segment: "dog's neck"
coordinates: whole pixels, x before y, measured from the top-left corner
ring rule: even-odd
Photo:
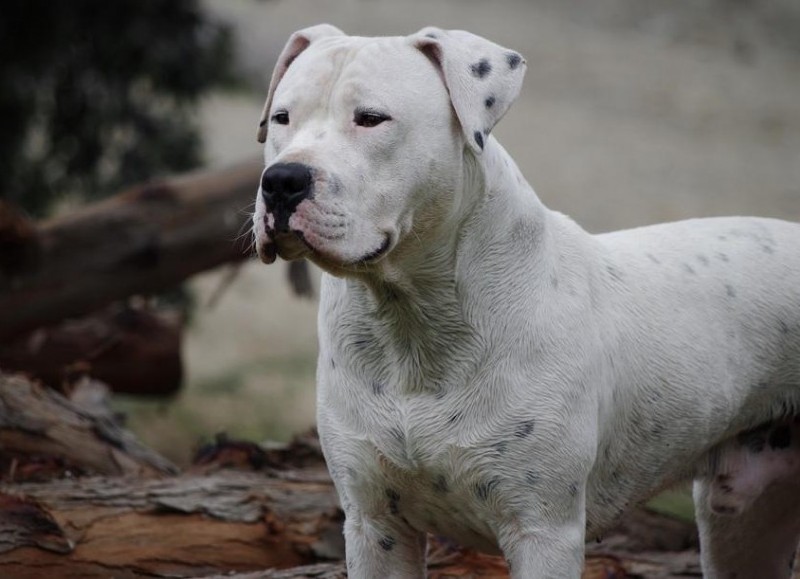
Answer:
[[[392,366],[404,374],[399,379],[414,390],[441,387],[446,375],[453,378],[453,360],[471,360],[463,369],[467,378],[472,366],[480,362],[480,346],[475,342],[476,326],[483,322],[475,316],[489,315],[488,302],[501,303],[507,290],[504,275],[496,266],[515,268],[520,257],[535,264],[537,252],[543,254],[549,212],[540,202],[509,155],[494,139],[489,139],[482,155],[476,156],[466,152],[462,173],[462,185],[452,198],[452,217],[414,242],[414,250],[397,259],[390,255],[377,275],[366,275],[347,279],[348,291],[375,322],[376,339],[394,360]],[[512,244],[519,244],[518,254],[485,260],[481,255],[507,251]],[[497,224],[512,224],[501,229]]]

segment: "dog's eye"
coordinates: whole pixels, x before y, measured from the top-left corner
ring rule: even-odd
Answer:
[[[383,113],[365,110],[356,110],[354,116],[354,121],[356,125],[368,128],[374,127],[388,120],[392,120],[390,116]]]
[[[284,125],[289,125],[289,115],[287,111],[283,110],[280,110],[271,116],[271,121],[277,124]]]

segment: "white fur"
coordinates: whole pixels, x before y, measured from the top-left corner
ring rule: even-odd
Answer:
[[[316,27],[294,34],[273,77],[264,119],[286,109],[292,122],[263,127],[266,163],[301,162],[315,169],[314,197],[301,203],[289,222],[296,235],[276,236],[259,194],[254,227],[261,259],[308,257],[331,274],[323,277],[319,318],[318,425],[325,454],[345,512],[349,577],[424,577],[424,532],[447,535],[467,545],[503,552],[515,578],[579,577],[585,540],[600,535],[625,509],[669,484],[698,475],[696,485],[706,573],[715,578],[744,565],[729,554],[746,542],[753,562],[777,561],[774,576],[788,576],[787,562],[799,534],[797,511],[775,526],[781,538],[758,551],[751,522],[784,519],[771,502],[737,517],[721,517],[708,509],[708,489],[713,473],[700,468],[738,432],[796,412],[800,398],[800,225],[775,220],[737,217],[687,221],[590,236],[567,217],[544,207],[505,151],[488,133],[519,92],[525,61],[508,67],[510,51],[468,33],[427,29],[409,37],[371,39],[345,36],[331,27]],[[383,110],[393,119],[371,128],[355,126],[352,113],[359,105]],[[491,73],[473,75],[471,65],[489,61]],[[389,252],[365,261],[388,238]]]

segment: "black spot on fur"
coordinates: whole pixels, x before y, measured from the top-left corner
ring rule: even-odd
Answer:
[[[484,146],[484,141],[483,136],[480,131],[475,131],[474,136],[475,141],[481,150],[483,150]]]
[[[774,253],[774,249],[771,246],[767,245],[762,245],[762,251],[768,254],[772,254]]]
[[[429,38],[436,39],[438,38],[438,35],[436,33],[430,32],[428,33],[426,33],[425,36]]]
[[[537,484],[540,480],[539,474],[532,470],[528,470],[525,475],[525,482],[529,485],[533,486]]]
[[[510,69],[515,70],[520,64],[522,59],[520,55],[516,53],[511,52],[506,54],[506,59]]]
[[[405,435],[403,431],[399,428],[397,427],[393,427],[395,428],[390,429],[390,435],[396,440],[402,443],[405,441]]]
[[[490,95],[485,99],[484,103],[486,108],[488,109],[494,106],[496,99],[495,97]]]
[[[773,430],[768,439],[769,445],[774,449],[783,449],[791,445],[792,439],[791,430],[789,426],[785,425],[781,425]]]
[[[336,368],[335,360],[332,357],[330,360],[331,368],[334,369]]]
[[[701,254],[697,254],[696,259],[702,264],[706,266],[710,265],[709,264],[709,260],[705,255]]]
[[[612,265],[607,265],[606,267],[607,271],[612,278],[617,281],[621,281],[623,278],[622,272]]]
[[[372,388],[373,394],[378,395],[382,394],[383,393],[386,385],[378,381],[373,381],[372,384]]]
[[[790,333],[790,329],[786,322],[782,320],[779,320],[779,324],[780,330],[782,335],[787,335]]]
[[[517,426],[514,435],[518,438],[524,438],[528,436],[534,431],[535,420],[529,420],[524,422]]]
[[[395,515],[399,514],[399,502],[400,498],[398,493],[392,489],[386,489],[386,496],[389,501],[389,509],[391,514]]]
[[[720,252],[721,253],[717,253],[716,256],[717,258],[724,262],[729,262],[729,258],[727,255],[727,254]]]
[[[370,340],[365,338],[361,338],[361,339],[356,340],[353,342],[353,346],[360,350],[362,350],[368,346],[370,342]]]
[[[568,489],[569,494],[573,497],[577,496],[578,490],[578,484],[576,483],[571,483]]]
[[[448,419],[448,424],[453,424],[459,421],[463,418],[463,413],[460,411],[455,411]]]
[[[481,482],[475,484],[474,490],[477,497],[482,501],[487,501],[494,488],[498,485],[498,479],[490,479],[490,480]]]
[[[507,451],[508,446],[508,442],[506,441],[500,441],[498,442],[493,444],[492,447],[494,451],[498,454],[502,455],[503,454]]]
[[[695,274],[695,270],[687,263],[682,263],[683,269],[689,274]]]
[[[654,256],[654,255],[650,253],[646,253],[647,256],[652,262],[656,264],[660,264],[661,263],[659,259]]]
[[[732,298],[736,297],[736,291],[734,287],[729,284],[725,285],[727,295]]]
[[[492,68],[490,62],[485,58],[470,66],[470,69],[473,76],[483,79],[491,72]]]
[[[449,492],[449,486],[446,478],[444,475],[440,475],[433,481],[433,489],[438,493],[443,494]]]
[[[382,549],[386,551],[391,551],[394,547],[396,542],[394,538],[390,536],[385,536],[379,540],[379,544]]]

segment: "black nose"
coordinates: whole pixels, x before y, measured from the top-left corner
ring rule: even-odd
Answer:
[[[310,196],[312,181],[312,175],[309,167],[300,163],[277,163],[266,169],[262,175],[261,183],[263,199],[269,211],[279,211],[291,214],[302,200]]]

